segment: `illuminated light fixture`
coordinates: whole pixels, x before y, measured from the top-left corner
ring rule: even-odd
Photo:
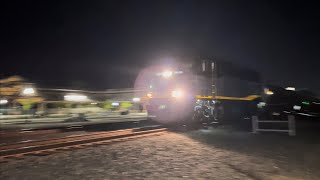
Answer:
[[[131,100],[134,102],[140,102],[140,98],[136,97],[135,97]]]
[[[114,106],[119,106],[119,102],[112,102],[111,105]]]
[[[1,105],[9,103],[8,102],[8,100],[6,99],[0,99],[0,103]]]
[[[78,94],[69,94],[71,95],[66,95],[64,96],[64,100],[68,101],[72,101],[81,102],[87,101],[89,100],[87,96]]]
[[[295,105],[293,107],[294,110],[301,110],[301,106]]]
[[[291,91],[295,91],[295,87],[288,87],[284,89]]]
[[[147,97],[150,98],[152,98],[152,93],[147,93]]]
[[[265,87],[264,92],[265,94],[269,95],[273,95],[274,93],[274,92],[266,88]]]
[[[35,92],[34,88],[25,88],[22,93],[24,95],[34,95],[35,93]]]
[[[172,90],[171,96],[177,98],[181,97],[182,95],[183,97],[183,92],[180,90],[174,90],[173,92]]]
[[[172,76],[173,74],[173,72],[171,71],[164,71],[163,73],[162,71],[162,75],[164,78],[168,78]]]

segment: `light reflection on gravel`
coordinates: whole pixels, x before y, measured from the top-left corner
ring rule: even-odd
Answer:
[[[7,163],[1,164],[0,176],[4,179],[104,179],[204,179],[285,179],[285,175],[291,174],[290,170],[280,169],[272,158],[251,156],[244,153],[228,150],[201,142],[190,136],[185,134],[168,133],[160,136],[155,136],[93,147],[72,151],[68,151],[40,157],[29,156],[21,160],[13,160]],[[305,179],[306,175],[301,178]]]

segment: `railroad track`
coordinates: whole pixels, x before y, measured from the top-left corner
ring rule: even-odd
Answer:
[[[160,135],[166,132],[168,129],[158,126],[153,126],[151,127],[147,127],[127,129],[114,131],[93,133],[86,134],[76,135],[65,137],[52,139],[27,142],[22,142],[8,145],[0,146],[0,162],[6,162],[11,159],[18,159],[22,158],[27,155],[43,156],[61,151],[71,150],[76,149],[105,144],[115,142],[127,140],[140,137],[144,137],[154,135]]]
[[[52,129],[40,130],[26,129],[22,129],[24,130],[17,131],[1,132],[0,133],[0,137],[3,138],[14,138],[24,136],[36,136],[40,135],[53,134],[63,132],[63,130],[61,129]]]

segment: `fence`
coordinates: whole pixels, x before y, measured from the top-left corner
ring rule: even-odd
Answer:
[[[252,116],[252,127],[253,133],[262,132],[286,132],[290,135],[288,136],[295,136],[296,134],[295,119],[293,115],[288,115],[288,119],[287,121],[273,120],[260,120],[259,121],[258,116]],[[288,125],[288,129],[263,129],[259,128],[259,123],[287,123]]]

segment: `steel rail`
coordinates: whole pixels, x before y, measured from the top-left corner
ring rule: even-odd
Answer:
[[[21,157],[25,155],[33,155],[46,154],[58,151],[59,150],[66,150],[74,148],[81,148],[83,147],[97,145],[105,143],[120,141],[139,137],[143,137],[153,135],[158,135],[163,133],[167,131],[167,128],[157,127],[151,129],[146,130],[142,128],[137,128],[106,132],[100,133],[85,134],[53,139],[19,143],[5,146],[2,146],[0,150],[0,160],[5,160],[9,158],[14,158]]]

